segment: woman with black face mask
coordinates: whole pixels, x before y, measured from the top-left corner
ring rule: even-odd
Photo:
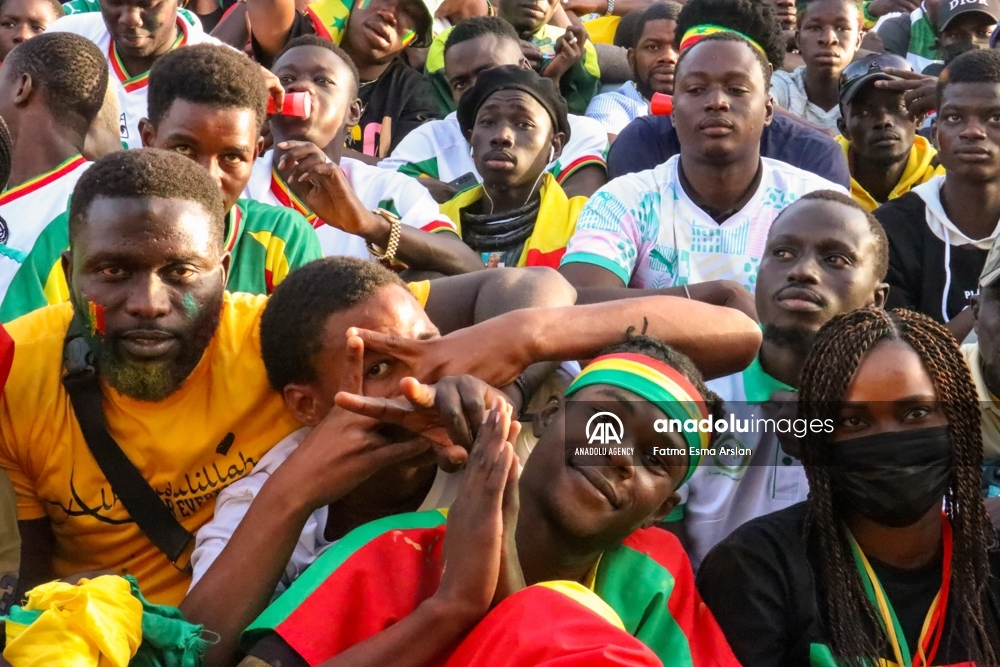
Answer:
[[[979,403],[971,377],[954,338],[939,324],[915,312],[864,309],[835,318],[820,330],[802,372],[797,416],[809,422],[800,453],[810,485],[809,501],[746,523],[708,554],[699,571],[697,585],[742,664],[746,667],[800,665],[893,665],[915,667],[970,665],[996,666],[1000,654],[1000,550],[979,492],[982,457]]]

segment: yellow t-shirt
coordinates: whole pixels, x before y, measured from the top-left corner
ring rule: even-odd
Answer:
[[[105,569],[135,575],[146,597],[155,603],[176,605],[184,598],[191,576],[175,568],[132,522],[91,455],[61,381],[63,342],[72,314],[72,305],[65,303],[40,309],[6,325],[16,345],[13,366],[0,403],[0,465],[8,472],[16,490],[19,520],[31,520],[49,516],[56,539],[54,570],[61,577],[80,572]],[[270,448],[300,426],[286,409],[282,397],[270,388],[260,354],[259,321],[267,297],[226,293],[219,327],[197,367],[177,392],[158,403],[136,401],[104,386],[104,408],[109,432],[186,529],[194,533],[212,518],[216,495],[227,486],[246,475]]]

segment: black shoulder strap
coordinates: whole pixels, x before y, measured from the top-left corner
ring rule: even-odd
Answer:
[[[184,557],[193,535],[182,526],[108,432],[103,411],[101,390],[89,346],[85,338],[71,329],[64,346],[64,361],[66,368],[63,383],[68,393],[79,424],[90,451],[114,492],[137,525],[156,547],[177,567],[184,569],[188,563],[178,564],[179,560]]]

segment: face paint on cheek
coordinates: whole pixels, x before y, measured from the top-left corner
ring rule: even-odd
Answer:
[[[193,319],[197,317],[200,309],[198,303],[191,292],[185,294],[182,300],[182,303],[188,316]]]
[[[102,337],[106,331],[104,306],[87,299],[88,309],[88,316],[91,332]]]
[[[363,10],[367,8],[371,3],[371,0],[359,0],[357,4],[356,9],[360,9]]]
[[[415,39],[416,35],[415,31],[411,30],[406,30],[402,36],[401,41],[402,46],[406,47]]]

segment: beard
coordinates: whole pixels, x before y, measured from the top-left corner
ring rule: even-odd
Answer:
[[[123,332],[98,333],[92,325],[88,309],[80,307],[77,299],[73,299],[73,325],[82,332],[89,345],[99,377],[121,394],[138,401],[157,402],[165,399],[177,391],[199,363],[217,329],[221,316],[222,292],[214,302],[205,304],[187,324],[183,331],[170,331],[178,336],[180,350],[176,356],[167,360],[140,361],[128,358],[122,348]],[[147,326],[147,330],[161,327]]]
[[[764,328],[763,335],[763,342],[772,344],[776,347],[784,348],[793,352],[798,358],[805,359],[811,351],[817,332],[808,329],[778,326],[769,326]]]

